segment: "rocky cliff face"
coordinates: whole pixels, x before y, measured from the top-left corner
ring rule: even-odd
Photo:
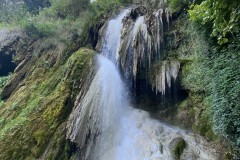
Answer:
[[[73,153],[74,146],[71,146],[69,142],[65,139],[66,131],[66,121],[74,105],[75,100],[85,94],[93,73],[94,59],[95,51],[85,48],[77,49],[74,45],[67,47],[58,46],[50,48],[43,48],[40,54],[34,56],[35,51],[39,49],[41,45],[40,41],[32,40],[25,36],[22,31],[14,30],[11,31],[1,30],[1,50],[0,55],[9,56],[12,58],[13,54],[16,59],[15,63],[17,67],[1,93],[1,99],[5,101],[0,103],[0,112],[1,116],[0,121],[0,159],[59,159],[70,158]]]

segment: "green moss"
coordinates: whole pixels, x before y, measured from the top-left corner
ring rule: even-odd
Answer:
[[[174,155],[177,160],[180,160],[180,158],[183,152],[186,147],[186,143],[182,138],[176,145],[174,149]]]
[[[218,139],[218,136],[213,132],[211,123],[210,122],[209,117],[204,116],[200,116],[199,118],[194,124],[192,128],[194,132],[196,132],[203,136],[209,140],[213,141]]]
[[[188,113],[189,113],[190,118],[194,121],[195,119],[195,112],[194,108],[190,108]]]
[[[38,69],[39,62],[33,67],[32,74],[29,74],[25,81],[25,85],[16,90],[5,102],[1,104],[0,111],[1,118],[0,121],[0,159],[38,159],[47,148],[47,156],[56,158],[59,155],[63,155],[65,160],[69,151],[65,137],[66,131],[65,129],[66,125],[64,122],[69,115],[73,106],[74,99],[79,91],[78,87],[74,87],[75,85],[79,85],[85,81],[84,79],[89,74],[93,64],[92,60],[95,52],[91,50],[82,48],[69,57],[64,64],[51,67],[47,70]]]
[[[178,108],[178,110],[181,110],[179,111],[184,110],[189,108],[189,100],[188,99],[184,99],[186,100],[182,101]]]

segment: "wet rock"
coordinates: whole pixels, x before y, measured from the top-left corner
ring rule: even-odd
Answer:
[[[181,137],[176,137],[178,138],[174,138],[170,143],[169,146],[169,150],[170,150],[172,155],[176,160],[180,160],[181,156],[184,151],[184,148],[185,150],[187,144],[186,144],[185,140]]]
[[[7,50],[5,48],[12,46],[13,43],[17,43],[16,42],[21,36],[23,36],[23,32],[21,30],[17,29],[12,30],[6,29],[0,29],[0,52],[4,52],[2,51]]]
[[[139,5],[135,7],[131,10],[130,17],[135,20],[136,20],[137,17],[141,16],[146,15],[148,11],[146,7],[141,5]]]
[[[197,160],[199,157],[195,154],[193,150],[189,150],[191,151],[184,152],[181,157],[183,160]]]
[[[16,54],[15,46],[16,46],[19,40],[23,35],[22,31],[18,29],[8,30],[10,29],[0,29],[0,76],[6,76],[11,72],[13,72],[16,66],[15,62],[13,62],[13,58]]]

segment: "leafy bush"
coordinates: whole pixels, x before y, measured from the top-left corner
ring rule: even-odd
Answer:
[[[116,10],[117,12],[117,6],[118,8],[121,4],[119,0],[99,0],[99,1],[92,3],[90,7],[90,11],[93,16],[97,17],[105,13],[107,16],[111,16]],[[108,13],[111,15],[106,14]]]
[[[24,0],[25,3],[28,10],[29,11],[32,13],[38,13],[42,8],[49,7],[51,4],[49,0]]]
[[[51,36],[57,37],[63,40],[64,39],[68,38],[74,34],[81,35],[84,25],[88,25],[91,23],[95,23],[100,16],[104,13],[110,11],[114,11],[119,4],[118,0],[114,0],[110,1],[102,0],[94,3],[89,6],[89,0],[52,0],[52,6],[48,8],[44,8],[39,14],[40,15],[33,16],[26,18],[23,22],[23,27],[28,35],[29,36],[36,39],[41,38],[45,38]],[[65,35],[63,36],[60,35]]]
[[[212,123],[214,131],[230,141],[234,146],[240,146],[240,91],[239,93],[240,87],[240,70],[239,63],[240,59],[239,46],[239,31],[240,15],[236,13],[240,10],[240,3],[237,1],[230,3],[226,0],[221,1],[219,0],[215,1],[211,0],[204,0],[201,4],[192,6],[194,7],[189,11],[190,19],[199,25],[204,27],[205,31],[207,31],[213,37],[217,38],[218,44],[223,46],[216,46],[209,49],[211,51],[211,55],[207,61],[206,70],[201,73],[204,74],[207,79],[202,79],[203,89],[206,83],[207,92],[212,98],[211,105],[211,115]],[[191,74],[196,76],[200,72],[192,73]],[[203,61],[199,64],[203,64],[206,62]]]
[[[181,26],[180,29],[181,34],[182,38],[181,38],[183,41],[178,49],[178,56],[182,61],[186,63],[182,77],[184,87],[189,90],[196,93],[205,93],[209,91],[211,86],[210,82],[212,77],[211,76],[211,71],[209,68],[210,59],[209,58],[209,46],[206,40],[203,32],[197,30],[197,28],[194,24],[186,22],[188,21],[185,18],[179,21],[184,22],[184,24],[176,24]]]
[[[74,19],[78,17],[82,11],[85,11],[89,6],[89,0],[52,0],[51,5],[51,7],[49,8],[43,9],[45,10],[41,13],[44,14],[45,14],[46,17],[61,18],[69,18]]]
[[[56,28],[54,23],[46,21],[42,22],[37,22],[36,20],[34,21],[26,20],[23,22],[23,26],[27,35],[30,37],[34,38],[35,39],[47,37],[53,35],[55,31],[55,27]]]
[[[11,23],[18,24],[23,18],[27,17],[31,14],[33,13],[35,14],[42,10],[45,7],[49,7],[50,5],[50,4],[49,0],[2,0],[0,4],[0,23],[4,23],[11,24]]]
[[[222,46],[210,47],[208,42],[204,37],[204,31],[199,32],[194,25],[186,23],[186,20],[180,20],[185,23],[176,25],[180,27],[180,32],[182,41],[180,46],[177,51],[179,59],[181,59],[184,64],[182,72],[182,80],[184,87],[192,93],[199,95],[203,99],[193,105],[198,105],[202,113],[198,117],[199,124],[195,124],[192,128],[210,139],[215,139],[215,136],[212,130],[228,140],[234,146],[240,146],[240,74],[240,69],[239,65],[240,59],[239,47],[237,42]],[[194,97],[190,97],[194,100]]]
[[[0,23],[11,23],[20,21],[27,13],[27,11],[25,7],[24,8],[24,3],[21,1],[15,2],[17,1],[11,0],[3,0],[5,1],[1,1],[0,6]]]
[[[239,64],[240,60],[240,55],[239,50],[228,48],[230,49],[222,50],[214,59],[213,70],[214,72],[212,84],[213,84],[212,92],[213,98],[212,107],[213,123],[213,127],[215,131],[219,133],[224,137],[230,140],[235,145],[240,146],[240,74],[239,76],[240,70]]]
[[[170,0],[170,3],[169,4],[172,12],[178,12],[182,10],[184,8],[188,6],[189,2],[189,0]]]
[[[221,45],[229,42],[230,41],[238,41],[240,40],[236,38],[236,33],[240,32],[239,31],[240,16],[239,12],[240,8],[240,1],[232,1],[230,4],[228,0],[205,0],[200,4],[192,5],[192,9],[190,10],[189,11],[190,19],[195,22],[202,26],[209,28],[212,37],[213,37],[217,38],[217,42]]]

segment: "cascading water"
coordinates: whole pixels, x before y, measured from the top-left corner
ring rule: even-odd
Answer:
[[[119,57],[119,49],[121,38],[121,33],[123,25],[122,22],[123,18],[127,15],[126,14],[130,12],[130,11],[131,10],[127,9],[120,13],[120,15],[115,19],[113,19],[109,21],[106,31],[103,41],[101,52],[101,54],[102,54],[109,59],[114,62],[117,62]]]
[[[147,112],[135,109],[130,104],[127,95],[127,91],[123,82],[118,67],[117,69],[118,53],[121,39],[122,27],[122,21],[126,15],[131,11],[127,8],[117,17],[109,22],[105,35],[104,41],[102,46],[101,55],[97,55],[97,70],[92,82],[86,95],[77,106],[72,114],[68,123],[69,129],[67,134],[69,139],[77,144],[80,149],[80,153],[78,159],[83,160],[160,160],[170,160],[174,159],[174,151],[175,143],[180,139],[184,140],[187,145],[183,153],[181,158],[189,160],[217,159],[217,155],[213,154],[214,150],[209,150],[207,142],[200,137],[184,131],[183,130],[165,125],[156,120],[151,119]],[[169,76],[176,76],[175,71],[169,71]]]

